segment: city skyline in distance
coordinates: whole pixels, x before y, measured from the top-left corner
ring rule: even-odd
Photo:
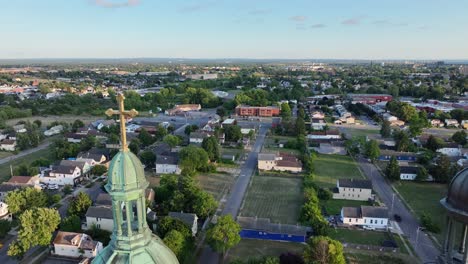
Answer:
[[[0,14],[4,19],[4,35],[8,37],[0,45],[0,59],[95,58],[103,59],[126,58],[223,59],[297,60],[415,60],[456,60],[463,61],[468,59],[468,36],[466,32],[468,25],[464,12],[468,7],[468,2],[449,1],[444,3],[435,0],[406,2],[402,0],[382,1],[361,0],[357,1],[335,0],[325,2],[299,0],[287,2],[258,0],[254,2],[245,0],[233,1],[196,1],[190,0],[160,1],[138,0],[75,0],[65,4],[58,0],[37,1],[25,0],[20,3],[9,1],[1,4]]]

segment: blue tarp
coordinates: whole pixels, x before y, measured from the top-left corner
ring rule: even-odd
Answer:
[[[285,241],[294,242],[305,242],[306,240],[306,236],[296,235],[280,234],[270,233],[262,231],[254,230],[249,230],[245,229],[240,232],[241,239],[242,238],[258,239],[267,240]]]

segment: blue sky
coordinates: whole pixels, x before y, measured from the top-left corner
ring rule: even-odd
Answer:
[[[0,58],[135,58],[139,57],[216,58],[280,58],[303,59],[312,58],[335,59],[468,59],[468,1],[462,0],[259,0],[36,0],[0,0]]]

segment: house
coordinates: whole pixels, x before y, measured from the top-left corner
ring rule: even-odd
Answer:
[[[58,126],[54,126],[44,132],[44,135],[47,136],[51,136],[59,134],[63,131],[63,126],[61,125],[56,125]]]
[[[327,125],[324,119],[320,119],[312,118],[311,121],[311,125],[314,131],[315,130],[323,130]]]
[[[289,154],[283,153],[276,154],[274,153],[258,153],[258,170],[269,170],[286,171],[290,172],[297,173],[302,171],[302,165],[301,161],[294,156]]]
[[[463,129],[468,129],[468,120],[462,120],[461,125]]]
[[[82,140],[88,136],[86,135],[74,133],[67,133],[65,137],[66,137],[68,142],[73,143],[81,143]]]
[[[328,131],[314,131],[307,135],[307,138],[311,140],[322,139],[341,139],[341,136],[338,130],[330,130]]]
[[[105,230],[111,232],[113,231],[114,224],[113,221],[113,215],[111,206],[105,206],[100,205],[96,206],[90,206],[87,211],[85,216],[86,218],[86,227],[83,229],[91,229],[93,225],[103,230]]]
[[[81,169],[77,166],[66,166],[60,165],[50,170],[48,175],[41,175],[40,182],[48,184],[55,184],[63,186],[64,185],[75,185],[81,181]]]
[[[391,157],[394,156],[395,156],[398,161],[416,162],[417,158],[417,157],[416,153],[406,152],[399,152],[391,150],[381,150],[381,154],[378,159],[378,160],[383,161],[390,161]]]
[[[240,116],[244,116],[248,117],[249,116],[266,117],[279,116],[280,112],[280,108],[276,106],[272,106],[262,107],[252,106],[240,105],[235,108],[236,115]]]
[[[96,206],[112,206],[112,199],[110,195],[111,194],[105,193],[100,193],[97,197],[95,203]]]
[[[431,126],[434,127],[443,127],[444,125],[443,121],[442,123],[441,120],[437,119],[433,119],[432,121],[431,119]]]
[[[0,220],[12,221],[12,215],[13,214],[9,213],[8,206],[6,203],[2,202],[0,202]]]
[[[17,145],[16,140],[10,139],[5,139],[0,142],[0,150],[9,151],[15,151]]]
[[[383,229],[387,228],[388,224],[388,209],[384,207],[362,206],[358,207],[343,207],[341,211],[341,219],[344,225],[367,227],[379,229]]]
[[[177,105],[172,109],[166,111],[166,114],[169,115],[176,115],[183,114],[187,112],[194,111],[200,111],[201,109],[201,105],[199,104],[184,104],[180,105]]]
[[[448,127],[459,127],[459,124],[457,120],[455,119],[445,119],[445,126]]]
[[[241,231],[240,234],[241,238],[255,239],[292,242],[305,243],[309,235],[308,234],[312,231],[310,227],[277,223],[271,223],[269,218],[246,217],[238,216],[237,221],[241,227]]]
[[[398,118],[388,113],[383,114],[383,119],[391,123],[397,121],[398,119]]]
[[[192,132],[191,134],[190,132],[189,142],[192,144],[201,144],[205,138],[209,137],[210,136],[206,133],[196,132]]]
[[[450,157],[455,157],[460,156],[462,155],[461,150],[461,146],[456,143],[447,143],[444,147],[437,149],[436,152],[443,154]]]
[[[181,221],[189,227],[189,228],[192,232],[192,236],[194,236],[197,234],[198,226],[198,218],[196,214],[179,212],[169,212],[168,216],[172,218],[177,219]]]
[[[54,248],[53,254],[59,256],[75,258],[79,258],[83,257],[88,258],[93,258],[97,256],[99,252],[103,250],[103,245],[101,242],[95,241],[88,235],[83,233],[65,232],[59,230],[53,242]]]
[[[1,184],[0,185],[0,202],[4,202],[8,193],[22,188],[22,186],[18,185],[16,185],[3,183]]]
[[[91,165],[100,164],[104,164],[108,159],[106,151],[104,151],[97,149],[92,149],[86,152],[80,152],[77,156],[77,160],[88,160],[90,159],[94,161],[94,164]]]
[[[372,193],[372,182],[369,180],[345,179],[338,179],[337,182],[336,188],[333,189],[333,199],[355,200],[360,201],[366,201],[373,200],[374,196]]]
[[[419,171],[419,167],[411,166],[400,166],[400,179],[403,180],[411,180],[411,181],[415,180]]]
[[[39,176],[13,176],[6,182],[3,184],[9,184],[24,187],[34,187],[40,189],[39,182],[40,184],[40,181]]]
[[[334,140],[330,140],[328,141],[324,140],[323,142],[321,141],[317,141],[319,142],[314,141],[319,146],[312,148],[316,151],[321,154],[326,154],[331,155],[329,154],[343,155],[347,155],[347,152],[343,141]]]
[[[19,124],[21,125],[17,125],[13,126],[14,131],[17,133],[26,133],[27,131],[27,130],[24,124]]]
[[[181,170],[178,164],[179,160],[177,153],[169,153],[166,155],[157,155],[156,158],[156,174],[180,174]]]
[[[236,125],[237,123],[238,122],[234,119],[227,119],[223,121],[221,125],[221,127]]]
[[[80,172],[83,177],[87,175],[90,171],[92,167],[92,163],[91,165],[88,161],[82,160],[62,160],[59,162],[59,166],[77,167],[79,168],[81,172]]]
[[[325,118],[325,114],[323,112],[317,111],[315,111],[311,113],[311,118],[314,119],[323,119]]]

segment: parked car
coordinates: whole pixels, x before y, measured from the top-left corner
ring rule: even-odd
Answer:
[[[397,222],[401,222],[402,220],[401,216],[397,214],[394,214],[394,220]]]
[[[375,230],[375,227],[369,226],[363,226],[363,229],[368,230]]]

